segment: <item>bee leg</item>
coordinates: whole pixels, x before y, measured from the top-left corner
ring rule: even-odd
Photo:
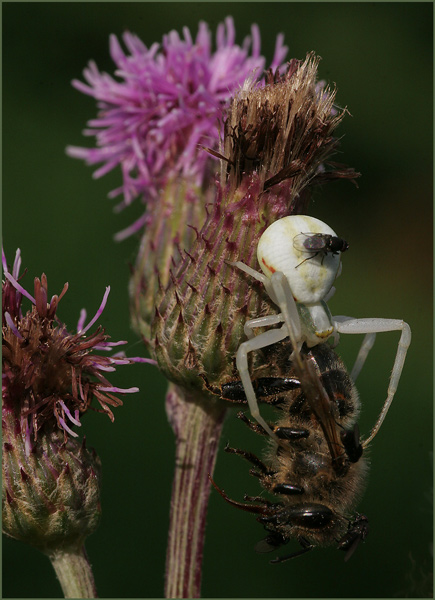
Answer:
[[[224,447],[226,452],[235,454],[241,456],[250,462],[255,466],[261,471],[262,475],[267,476],[274,475],[274,472],[268,469],[266,466],[257,456],[250,452],[235,448],[230,447],[228,444]]]
[[[244,495],[244,500],[250,502],[255,502],[260,503],[267,507],[274,507],[275,505],[276,504],[260,496],[251,496],[247,494]]]
[[[343,428],[340,433],[340,437],[344,447],[345,451],[350,462],[355,463],[360,459],[363,453],[363,447],[361,443],[360,437],[359,428],[356,422],[351,430],[347,430]]]
[[[259,424],[255,424],[250,420],[246,417],[245,413],[241,411],[239,411],[236,416],[241,420],[253,431],[261,435],[268,435],[268,434],[264,428],[260,425]]]
[[[344,559],[346,563],[355,551],[360,542],[363,542],[367,537],[369,530],[368,520],[366,516],[358,513],[356,517],[353,521],[349,521],[348,530],[338,542],[337,548],[346,552]]]
[[[314,549],[315,546],[309,543],[306,539],[301,537],[298,540],[302,547],[302,549],[291,554],[283,557],[278,557],[270,561],[271,564],[275,564],[283,562],[294,558],[298,556],[302,555],[311,550]]]
[[[210,384],[205,374],[200,372],[199,376],[203,379],[206,389],[215,395],[222,396],[222,390],[219,388]]]
[[[297,429],[286,427],[273,427],[272,429],[275,435],[280,439],[292,441],[297,441],[309,437],[309,431],[306,429]],[[236,416],[241,420],[252,430],[261,435],[267,435],[267,433],[261,425],[255,424],[246,417],[245,412],[239,411]]]
[[[290,496],[301,495],[305,493],[304,488],[294,485],[287,483],[282,483],[274,486],[272,492],[276,494],[280,494]]]

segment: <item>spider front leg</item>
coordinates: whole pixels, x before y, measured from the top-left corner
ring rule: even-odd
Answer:
[[[272,274],[270,281],[273,292],[276,298],[276,302],[280,309],[285,324],[287,329],[287,334],[290,338],[293,347],[292,360],[298,354],[303,344],[302,335],[302,326],[294,297],[287,278],[282,272],[278,271]]]
[[[278,314],[274,315],[270,315],[256,318],[246,321],[244,327],[244,331],[249,340],[255,336],[253,330],[258,327],[265,327],[277,324],[282,322],[285,320],[282,314]],[[255,278],[257,280],[262,282],[269,296],[274,303],[279,305],[272,286],[269,279],[263,274],[249,267],[239,260],[238,262],[229,263]]]
[[[279,272],[273,273],[270,279],[239,261],[230,264],[240,269],[263,283],[270,298],[281,310],[281,314],[261,317],[247,321],[245,325],[245,332],[249,339],[241,344],[236,355],[236,363],[245,392],[252,417],[265,429],[268,434],[278,442],[278,438],[260,415],[257,399],[252,384],[249,373],[247,356],[250,351],[257,350],[274,344],[290,336],[294,351],[299,349],[302,344],[301,337],[301,326],[296,304],[287,279],[283,273]],[[280,328],[267,331],[253,338],[253,327],[273,325],[284,321],[284,325]]]
[[[281,323],[285,320],[282,314],[277,314],[261,317],[256,318],[246,321],[244,327],[244,331],[249,340],[256,336],[254,336],[254,329],[260,327],[265,327]]]
[[[242,343],[237,352],[236,359],[236,363],[245,392],[249,407],[252,416],[267,432],[273,438],[278,441],[276,436],[260,414],[257,400],[250,377],[248,366],[248,361],[247,357],[249,352],[263,348],[283,340],[288,336],[287,328],[284,324],[281,328],[268,330],[257,336]]]
[[[374,340],[373,334],[391,331],[401,331],[401,334],[387,392],[387,396],[380,414],[372,430],[368,439],[362,443],[364,448],[371,442],[378,432],[383,422],[394,397],[399,382],[406,356],[411,340],[411,331],[409,325],[402,320],[375,318],[368,318],[358,319],[347,317],[334,317],[334,326],[339,333],[346,334],[367,334],[363,344],[365,343],[367,347],[361,349],[355,367],[359,361],[357,369],[360,369]],[[363,357],[359,362],[360,356]]]
[[[265,287],[267,293],[271,299],[275,304],[278,304],[268,277],[261,273],[253,269],[240,261],[234,262],[228,262],[229,265],[236,267],[254,278],[259,281],[262,282]]]

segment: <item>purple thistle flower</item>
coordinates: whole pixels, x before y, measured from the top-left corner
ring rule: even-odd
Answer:
[[[2,258],[4,274],[2,305],[3,361],[3,415],[11,413],[16,414],[22,433],[26,436],[26,449],[31,450],[31,434],[37,440],[39,430],[45,426],[52,427],[57,425],[67,434],[77,437],[71,426],[81,426],[79,415],[90,409],[106,413],[113,422],[113,414],[109,406],[122,406],[122,401],[113,394],[123,394],[137,392],[137,387],[122,389],[111,385],[103,373],[115,370],[116,365],[138,362],[154,362],[140,358],[126,358],[121,352],[111,356],[102,356],[92,352],[110,350],[114,347],[128,342],[108,342],[109,337],[100,326],[91,335],[84,335],[99,317],[104,309],[110,289],[106,288],[103,300],[95,316],[84,326],[86,313],[82,310],[77,333],[70,333],[56,315],[58,304],[68,288],[67,283],[59,296],[54,295],[48,303],[46,274],[34,279],[34,298],[18,282],[21,257],[18,249],[11,274],[3,254]],[[23,315],[21,303],[24,296],[32,302],[32,310]],[[91,404],[95,397],[101,408],[94,408]]]
[[[215,53],[211,49],[211,34],[206,23],[201,22],[195,42],[187,27],[183,28],[183,39],[175,30],[164,36],[161,48],[156,42],[149,49],[133,34],[126,32],[122,37],[129,54],[125,54],[115,36],[110,36],[110,54],[117,67],[115,73],[119,81],[106,73],[101,73],[92,60],[84,71],[85,83],[76,80],[72,81],[74,88],[97,99],[99,111],[97,118],[89,121],[84,135],[96,137],[96,148],[68,146],[67,155],[83,159],[90,165],[104,163],[94,174],[94,178],[99,178],[120,164],[123,177],[123,185],[108,195],[114,197],[122,193],[124,198],[117,208],[121,210],[142,194],[145,201],[156,200],[160,189],[170,179],[179,175],[189,179],[192,185],[200,186],[211,171],[212,156],[198,148],[202,145],[217,150],[219,120],[231,97],[247,78],[259,79],[263,74],[265,59],[260,54],[260,34],[257,25],[252,26],[252,37],[247,37],[241,46],[236,45],[233,19],[229,17],[217,29]],[[273,70],[280,66],[287,52],[281,33],[277,38],[274,58],[270,66]],[[125,231],[117,235],[119,240],[140,229],[146,220],[145,215]]]

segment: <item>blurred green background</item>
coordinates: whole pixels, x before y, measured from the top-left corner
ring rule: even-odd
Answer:
[[[338,132],[343,135],[341,160],[362,173],[358,189],[348,182],[329,183],[315,193],[310,212],[328,223],[351,244],[331,307],[334,314],[402,318],[412,326],[413,339],[395,402],[370,452],[371,472],[368,487],[358,507],[370,519],[370,536],[347,565],[334,548],[320,549],[288,563],[269,565],[269,555],[257,555],[252,547],[265,533],[253,516],[233,509],[213,491],[209,510],[203,573],[203,597],[417,597],[430,595],[432,520],[432,62],[432,3],[3,3],[3,242],[10,263],[17,247],[21,247],[28,288],[36,275],[46,272],[51,294],[59,292],[66,280],[71,286],[61,305],[61,318],[73,328],[83,305],[93,316],[109,283],[113,287],[101,321],[114,340],[129,339],[128,355],[143,354],[142,346],[129,327],[127,284],[138,241],[135,237],[116,245],[111,238],[143,212],[139,203],[115,216],[106,194],[120,183],[119,170],[95,182],[91,177],[92,169],[65,155],[66,144],[87,145],[80,132],[96,113],[94,101],[71,88],[70,81],[79,77],[90,58],[103,70],[114,72],[108,49],[109,33],[120,35],[127,29],[139,35],[148,46],[171,30],[188,26],[195,37],[199,20],[207,20],[213,32],[226,15],[233,15],[240,44],[254,21],[260,25],[263,51],[269,63],[273,55],[276,34],[283,31],[290,57],[304,58],[311,49],[321,56],[320,77],[338,85],[338,103],[350,110]],[[174,445],[164,408],[165,381],[151,365],[134,366],[121,368],[113,379],[118,386],[138,385],[142,391],[125,399],[125,406],[116,410],[114,425],[106,417],[90,413],[86,419],[86,437],[103,461],[103,518],[99,530],[86,542],[100,597],[162,597]],[[58,597],[61,592],[48,560],[36,551],[12,540],[3,540],[3,597]],[[360,426],[367,434],[382,407],[399,336],[397,332],[380,335],[358,382],[363,408]],[[242,459],[220,452],[214,479],[234,498],[241,500],[245,492],[255,495],[261,490]],[[233,411],[225,424],[222,442],[261,453],[261,440],[236,419]],[[338,349],[350,368],[359,340],[346,335]],[[290,544],[282,552],[290,552],[298,546]]]

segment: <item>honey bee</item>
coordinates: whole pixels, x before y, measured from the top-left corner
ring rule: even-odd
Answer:
[[[292,345],[283,343],[273,345],[268,354],[273,361],[263,369],[267,376],[253,376],[255,390],[258,398],[280,409],[280,415],[275,424],[271,426],[275,439],[268,435],[262,426],[249,420],[242,411],[238,415],[253,431],[268,438],[269,447],[264,461],[247,451],[227,446],[226,451],[243,457],[252,464],[251,474],[258,478],[262,487],[278,499],[272,502],[259,496],[245,496],[245,504],[232,500],[211,480],[213,484],[226,501],[239,508],[258,515],[257,519],[267,531],[267,537],[256,545],[257,552],[270,552],[296,538],[302,549],[270,562],[281,562],[305,553],[317,546],[337,544],[337,548],[346,552],[345,560],[349,559],[360,542],[368,535],[368,518],[352,511],[363,489],[368,468],[363,452],[356,421],[359,413],[358,393],[340,358],[327,344],[320,344],[310,349],[303,346],[300,353],[293,353],[291,366],[289,360]],[[231,402],[246,402],[241,381],[233,381],[214,391]]]

